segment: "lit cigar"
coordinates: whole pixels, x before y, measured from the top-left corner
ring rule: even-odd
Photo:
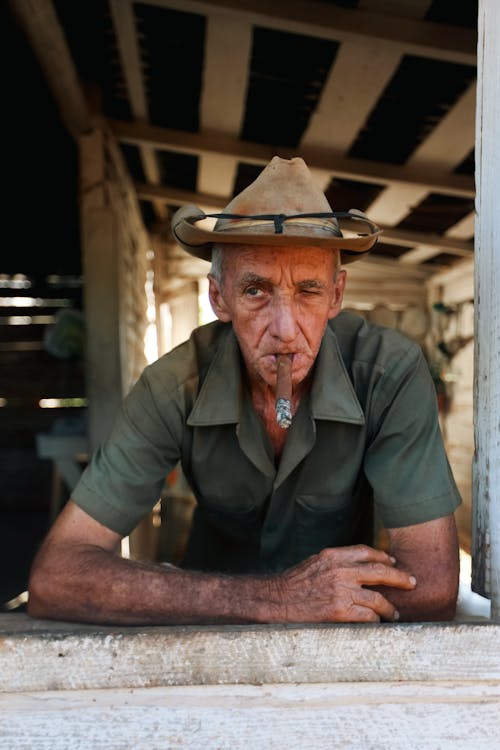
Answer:
[[[278,425],[285,430],[290,426],[292,421],[291,406],[292,384],[292,358],[288,355],[279,355],[277,358],[277,372],[276,395],[276,417]]]

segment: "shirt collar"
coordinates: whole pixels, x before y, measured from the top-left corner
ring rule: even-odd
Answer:
[[[231,326],[228,325],[217,348],[203,383],[187,421],[189,426],[205,426],[238,423],[240,414],[240,406],[242,397],[241,364],[239,347]]]
[[[311,412],[314,419],[329,420],[361,425],[365,423],[365,417],[343,360],[335,333],[328,324],[325,332],[316,362],[311,393]]]
[[[232,328],[228,326],[213,359],[187,422],[191,426],[204,426],[239,423],[242,397],[241,369],[242,365],[239,347]],[[316,362],[311,393],[311,413],[314,419],[330,420],[354,424],[364,424],[365,418],[344,364],[335,333],[327,326]]]

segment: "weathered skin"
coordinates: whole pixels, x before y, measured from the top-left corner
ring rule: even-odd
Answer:
[[[30,583],[29,613],[34,616],[59,619],[120,623],[375,622],[382,620],[445,620],[454,617],[458,586],[458,542],[453,515],[405,528],[389,529],[389,552],[361,546],[326,549],[279,575],[256,577],[199,573],[122,559],[118,554],[120,536],[97,522],[70,501],[57,519],[34,562]],[[318,248],[238,248],[230,249],[225,260],[223,285],[210,276],[210,295],[214,311],[221,320],[232,323],[245,362],[253,404],[265,426],[278,462],[288,435],[277,423],[275,411],[276,361],[279,354],[288,354],[292,361],[292,415],[309,385],[308,380],[328,320],[340,313],[346,274],[337,270],[334,252]]]

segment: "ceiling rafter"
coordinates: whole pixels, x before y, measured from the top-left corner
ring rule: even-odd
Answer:
[[[388,227],[380,227],[384,230],[383,239],[384,244],[394,244],[411,248],[424,243],[437,249],[440,253],[443,249],[452,254],[462,257],[470,257],[473,252],[473,244],[465,240],[429,233],[415,232]],[[220,211],[225,206],[225,200],[215,195],[205,194],[144,184],[136,183],[135,188],[138,197],[142,200],[163,200],[165,204],[179,206],[190,204],[196,205],[207,213]]]
[[[451,174],[452,169],[461,162],[474,146],[474,133],[476,84],[472,83],[451,110],[447,113],[430,134],[415,151],[406,163],[408,169],[422,169],[429,165]],[[397,224],[405,218],[413,207],[418,205],[431,192],[437,192],[422,186],[405,186],[402,190],[395,186],[390,186],[372,203],[367,212],[375,222],[385,224]],[[424,244],[415,248],[400,258],[401,263],[419,263],[438,254],[441,250],[431,245]]]
[[[389,16],[379,13],[330,5],[314,0],[241,0],[146,0],[150,5],[206,15],[220,14],[246,20],[249,24],[338,41],[344,41],[369,38],[382,44],[391,46],[405,53],[465,64],[476,65],[477,36],[472,30],[460,27],[396,16]]]
[[[252,31],[249,24],[238,19],[227,18],[218,16],[208,16],[207,21],[202,94],[200,106],[201,128],[230,133],[239,133],[243,119],[252,39]],[[206,153],[200,155],[197,190],[225,196],[230,194],[234,183],[237,161],[230,156],[222,157]]]
[[[312,115],[308,126],[301,140],[301,148],[326,148],[342,153],[347,151],[355,139],[388,82],[394,73],[401,59],[399,51],[388,49],[364,40],[358,40],[342,43],[322,92],[318,107]],[[324,188],[328,186],[328,178]]]
[[[146,122],[149,118],[147,99],[144,87],[140,54],[137,38],[137,33],[131,0],[109,0],[111,15],[117,39],[122,68],[132,113],[137,120]],[[154,149],[145,144],[138,147],[144,173],[149,183],[160,184],[161,180],[160,172]],[[165,218],[165,205],[158,201],[152,201],[155,212],[159,219]]]
[[[447,174],[428,165],[419,169],[379,162],[349,158],[333,153],[329,150],[309,147],[297,149],[283,148],[241,141],[235,137],[223,133],[209,132],[198,134],[158,127],[136,122],[111,121],[110,126],[119,142],[137,145],[146,144],[169,151],[178,151],[199,155],[204,153],[226,155],[243,162],[264,165],[277,153],[284,158],[291,158],[300,154],[312,169],[324,170],[336,176],[388,185],[395,184],[399,186],[421,186],[424,190],[467,198],[474,197],[474,179],[465,175]]]

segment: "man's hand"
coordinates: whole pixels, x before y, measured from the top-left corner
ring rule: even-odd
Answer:
[[[453,516],[403,529],[389,530],[391,554],[365,546],[326,549],[280,574],[268,576],[236,576],[194,572],[122,559],[118,555],[120,536],[97,522],[70,501],[55,522],[34,562],[31,575],[28,612],[36,617],[103,623],[140,624],[342,622],[372,622],[397,620],[399,611],[402,620],[449,619],[454,615],[458,576],[456,533]]]
[[[415,578],[409,573],[395,568],[395,559],[384,552],[364,545],[346,547],[328,548],[302,562],[278,576],[276,581],[279,601],[274,616],[271,612],[271,621],[290,622],[378,622],[382,620],[393,621],[400,618],[397,609],[387,598],[377,591],[364,587],[382,585],[405,590],[414,590],[416,583]]]

